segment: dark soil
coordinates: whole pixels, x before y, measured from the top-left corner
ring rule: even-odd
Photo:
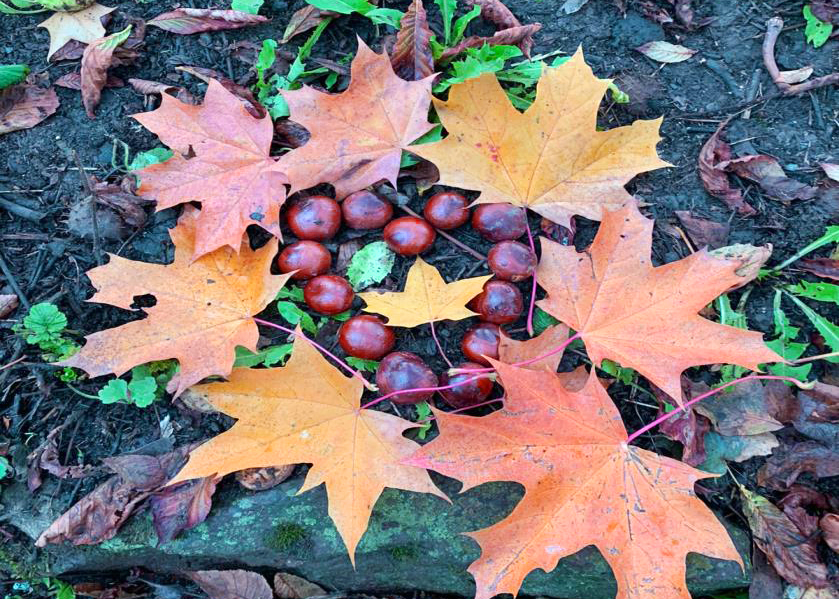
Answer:
[[[751,86],[758,100],[776,91],[760,60],[765,20],[779,13],[788,25],[776,48],[782,70],[812,65],[817,76],[839,70],[839,43],[835,38],[818,50],[804,43],[801,2],[785,0],[755,3],[714,0],[694,3],[698,18],[713,17],[711,25],[694,31],[659,25],[631,9],[623,17],[610,0],[592,0],[576,15],[560,15],[561,0],[505,0],[522,22],[542,22],[534,54],[559,50],[571,53],[582,43],[587,60],[599,77],[614,77],[634,101],[627,106],[604,102],[600,121],[606,128],[628,124],[638,118],[664,117],[659,153],[675,167],[638,176],[629,187],[657,220],[653,260],[662,264],[686,256],[690,250],[662,224],[678,224],[673,211],[688,210],[696,216],[732,225],[728,243],[773,244],[772,263],[778,263],[820,235],[835,218],[839,207],[822,196],[786,205],[764,196],[758,187],[739,182],[758,215],[744,219],[704,191],[697,170],[698,151],[720,122],[735,114],[726,133],[737,154],[763,153],[777,157],[790,176],[813,185],[823,178],[818,162],[839,162],[835,142],[839,125],[839,96],[834,88],[823,88],[807,95],[756,102],[748,119],[741,112]],[[230,425],[224,417],[195,419],[165,401],[143,410],[122,405],[106,406],[73,393],[39,357],[38,350],[21,342],[9,329],[24,316],[26,303],[55,302],[66,314],[77,337],[121,324],[134,317],[119,309],[84,302],[93,292],[84,272],[98,264],[92,240],[76,236],[66,225],[70,209],[85,197],[73,154],[77,152],[88,173],[102,180],[124,175],[124,143],[133,154],[159,145],[159,141],[129,116],[155,107],[129,87],[105,90],[95,120],[85,116],[78,91],[57,88],[62,105],[56,114],[33,129],[0,136],[0,199],[45,213],[41,220],[29,220],[0,209],[0,253],[22,293],[22,307],[1,322],[0,367],[24,359],[0,371],[0,449],[7,449],[19,479],[26,478],[25,457],[53,428],[70,420],[59,445],[63,463],[99,464],[102,458],[137,450],[157,438],[160,419],[170,416],[178,444],[213,436]],[[235,41],[280,38],[290,15],[303,1],[268,0],[262,12],[274,18],[270,24],[225,33],[179,36],[149,27],[143,55],[135,66],[114,69],[113,74],[185,85],[200,98],[204,84],[174,69],[181,65],[209,67],[248,83],[249,65],[230,54],[229,47]],[[0,16],[0,63],[26,63],[51,81],[78,68],[77,63],[46,64],[47,32],[36,27],[44,16]],[[167,232],[178,212],[169,210],[151,215],[146,227],[117,239],[102,239],[101,250],[135,260],[164,263],[173,258]],[[330,25],[312,55],[337,60],[354,53],[356,33],[378,50],[382,45],[373,27],[361,17],[346,17]],[[488,273],[486,266],[441,237],[425,257],[449,280]],[[663,39],[699,50],[692,60],[662,67],[633,50],[642,43]],[[774,337],[771,307],[773,283],[755,284],[747,306],[750,327]],[[611,388],[631,431],[656,416],[632,388],[617,384]],[[439,373],[445,369],[426,327],[399,331],[398,349],[422,354]],[[150,18],[172,7],[168,2],[120,3],[108,31],[122,29],[126,16]],[[65,508],[101,481],[99,477],[65,482],[52,500]],[[742,526],[729,478],[707,496]],[[453,361],[460,360],[459,340],[470,321],[439,327],[444,348]],[[490,246],[467,226],[453,233],[459,240],[485,255]],[[752,484],[763,457],[731,467],[742,483]],[[418,213],[424,203],[411,179],[404,179],[399,189]],[[383,287],[400,288],[412,259],[401,259]],[[597,225],[578,219],[577,247],[587,246]],[[655,434],[643,442],[678,456],[679,446]],[[336,351],[335,323],[322,329],[318,340]],[[800,312],[787,305],[792,323],[809,333],[813,330]],[[77,383],[77,388],[94,395],[104,379]],[[563,370],[580,364],[581,356],[571,353],[563,363]],[[334,251],[353,236],[345,231],[328,247]],[[14,283],[3,275],[0,293],[13,293]],[[834,375],[818,362],[813,371],[819,378]],[[362,236],[363,243],[380,239],[380,231]],[[508,328],[521,336],[525,319]],[[274,331],[263,331],[266,341],[281,339]],[[436,8],[427,1],[431,22],[436,22]],[[412,408],[398,407],[403,416],[412,417]],[[281,321],[273,307],[265,318]],[[784,281],[796,281],[801,274],[793,271]],[[838,316],[823,308],[822,314],[836,321]]]

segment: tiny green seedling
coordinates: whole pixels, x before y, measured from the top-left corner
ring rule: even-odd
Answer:
[[[379,362],[374,360],[369,360],[358,358],[352,356],[348,356],[344,359],[348,364],[357,370],[364,372],[376,372],[379,364]]]
[[[803,7],[803,15],[806,21],[805,32],[805,37],[807,42],[812,44],[816,49],[825,44],[832,34],[833,26],[831,23],[822,21],[813,14],[810,4]]]
[[[28,66],[21,64],[13,64],[11,65],[0,65],[0,90],[23,81],[30,71]]]
[[[130,381],[115,379],[108,382],[97,394],[98,398],[103,404],[122,403],[131,404],[141,408],[147,407],[162,397],[167,384],[177,372],[178,366],[176,360],[166,360],[148,363],[132,368]]]
[[[65,335],[67,323],[67,318],[56,305],[48,302],[42,302],[32,306],[21,324],[15,325],[12,330],[24,338],[28,344],[38,346],[43,353],[41,357],[45,362],[58,362],[68,359],[80,349],[80,345]],[[69,382],[77,379],[76,371],[68,367],[60,371],[58,375],[62,381]]]
[[[395,255],[383,241],[377,241],[366,245],[352,256],[347,271],[347,278],[355,291],[361,290],[373,284],[379,283],[385,279],[391,272],[395,262]]]
[[[732,308],[730,300],[727,294],[720,295],[716,301],[716,307],[719,315],[720,323],[726,325],[742,329],[748,328],[745,312],[745,307],[750,293],[747,291],[741,296],[736,310]],[[726,364],[721,367],[721,383],[727,383],[735,380],[743,376],[746,371],[743,367],[731,364]]]
[[[788,318],[781,305],[782,292],[776,289],[773,302],[773,309],[775,332],[778,338],[766,342],[767,346],[788,361],[793,361],[800,358],[809,347],[809,343],[795,341],[799,334],[800,329],[791,325]],[[767,370],[773,374],[780,376],[787,376],[805,382],[812,368],[812,364],[804,364],[797,366],[778,362],[767,366]],[[786,382],[787,386],[793,383]]]
[[[398,30],[403,13],[398,10],[378,7],[365,0],[306,0],[307,3],[323,11],[329,11],[345,15],[350,14],[358,14],[371,20],[374,24],[381,25],[388,25]]]
[[[232,10],[254,14],[258,14],[258,13],[264,2],[264,0],[232,0],[231,5]]]
[[[421,402],[416,405],[417,418],[416,421],[422,424],[417,430],[417,437],[421,440],[425,439],[431,427],[432,412],[428,402]]]
[[[284,344],[266,347],[260,350],[255,353],[243,347],[236,347],[236,358],[234,364],[234,368],[250,368],[261,365],[267,367],[278,365],[282,366],[291,355],[293,344],[288,343]]]

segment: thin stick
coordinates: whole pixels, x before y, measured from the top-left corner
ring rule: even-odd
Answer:
[[[537,286],[536,273],[534,272],[532,276],[532,284],[530,300],[526,325],[528,334],[532,338],[534,334],[533,323],[533,318]],[[525,213],[525,219],[526,227],[530,248],[534,256],[536,256],[535,245],[529,222]]]
[[[253,319],[256,323],[278,329],[292,335],[298,335],[320,351],[325,354],[353,376],[360,380],[368,390],[377,391],[378,389],[375,385],[366,380],[361,373],[351,367],[338,357],[321,345],[306,336],[301,332],[293,330],[288,328],[259,318],[253,317]]]
[[[452,410],[445,413],[452,414],[470,410],[474,408],[480,407],[494,403],[504,401],[504,397],[500,397],[481,402],[476,404],[463,407]],[[431,416],[424,419],[417,421],[418,424],[426,423],[436,419],[436,416]]]
[[[511,366],[518,367],[528,365],[561,352],[572,342],[577,339],[581,338],[581,333],[576,333],[570,337],[559,346],[544,354],[527,360],[511,364],[508,365]],[[452,369],[449,374],[473,374],[494,372],[495,368],[487,367],[489,368],[473,369]]]
[[[458,247],[471,255],[480,261],[486,261],[486,257],[458,240],[446,232],[442,230],[435,228],[435,231],[440,235]],[[421,216],[407,206],[398,206],[404,211],[417,218],[422,218]]]
[[[440,354],[446,363],[447,363],[450,369],[453,365],[446,355],[438,338],[436,334],[434,322],[432,320],[429,324],[432,336],[435,343]]]
[[[101,253],[97,211],[96,210],[96,197],[82,163],[78,152],[74,150],[74,156],[82,183],[88,195],[90,203],[91,223],[92,221],[94,253],[97,264],[101,266],[103,263]]]
[[[775,48],[777,40],[783,28],[784,22],[782,18],[777,16],[769,19],[766,24],[766,30],[762,47],[762,56],[765,68],[775,84],[784,96],[789,96],[804,93],[819,88],[839,83],[839,72],[820,77],[798,84],[791,84],[784,82],[775,59]]]
[[[443,386],[429,387],[413,388],[395,391],[379,397],[361,406],[361,409],[367,409],[385,400],[395,396],[408,393],[423,392],[435,392],[455,388],[486,377],[479,375],[458,382]]]
[[[805,363],[833,357],[839,356],[839,351],[834,352],[826,353],[804,358],[793,360],[789,363],[794,364],[801,364]]]
[[[0,271],[1,271],[14,292],[18,297],[21,304],[28,310],[30,309],[31,305],[8,265],[6,262],[2,253],[0,253]]]
[[[692,405],[706,398],[716,394],[729,387],[750,380],[781,380],[791,382],[802,388],[806,388],[797,380],[791,377],[770,375],[749,375],[724,384],[698,396],[695,397],[682,405],[682,410],[685,410]],[[628,436],[626,443],[628,444],[640,436],[671,417],[681,412],[681,410],[675,410],[666,413]]]

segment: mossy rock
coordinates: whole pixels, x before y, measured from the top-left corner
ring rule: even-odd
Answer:
[[[291,571],[328,589],[346,591],[423,591],[470,596],[474,594],[474,583],[466,568],[480,553],[476,543],[460,533],[486,527],[508,514],[522,496],[522,487],[508,483],[488,483],[458,495],[456,484],[447,479],[441,484],[453,500],[451,504],[429,495],[387,489],[377,503],[368,530],[357,549],[355,570],[351,565],[342,542],[327,513],[326,493],[322,486],[297,496],[299,478],[264,492],[249,492],[233,487],[217,493],[210,516],[204,523],[159,546],[147,512],[135,515],[114,539],[93,547],[49,547],[51,567],[44,574],[58,576],[70,572],[116,570],[139,565],[158,572],[208,568],[268,568]],[[612,599],[617,591],[613,575],[599,552],[592,546],[562,560],[553,572],[534,571],[525,579],[522,593],[567,599]],[[737,564],[690,553],[687,560],[689,586],[694,593],[705,594],[749,585],[749,568],[744,575]],[[730,530],[744,560],[748,564],[748,538],[741,530]],[[38,534],[27,525],[17,526],[32,536]]]

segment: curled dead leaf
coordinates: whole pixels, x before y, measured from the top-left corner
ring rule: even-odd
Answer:
[[[698,168],[703,185],[708,193],[722,200],[732,209],[744,216],[750,216],[756,214],[755,209],[744,200],[740,191],[731,187],[727,174],[721,164],[730,160],[732,155],[730,145],[721,139],[722,132],[729,121],[724,121],[706,142],[700,152],[698,160]]]
[[[730,290],[736,289],[752,281],[758,275],[760,270],[770,257],[772,252],[772,245],[768,244],[764,246],[754,246],[747,244],[735,244],[716,249],[709,252],[710,255],[726,260],[739,262],[740,264],[734,271],[737,276],[742,277],[742,281],[734,285]]]
[[[56,112],[60,104],[57,94],[53,88],[43,88],[28,84],[19,84],[0,90],[0,135],[15,131],[27,129],[35,126]]]
[[[186,572],[185,575],[195,582],[211,599],[273,599],[272,591],[265,578],[260,574],[243,570],[207,570],[201,571]]]
[[[391,57],[391,63],[396,74],[405,80],[412,81],[423,79],[431,75],[434,71],[434,59],[430,45],[430,40],[432,33],[428,26],[426,12],[423,6],[422,0],[413,0],[401,20]]]
[[[246,12],[233,10],[222,10],[198,8],[180,8],[175,10],[163,13],[148,21],[147,24],[160,28],[171,33],[182,34],[191,34],[212,31],[230,30],[265,23],[271,20],[266,17]]]
[[[521,25],[501,30],[488,37],[480,36],[471,36],[465,39],[455,46],[448,48],[440,55],[439,60],[444,61],[451,59],[463,52],[468,48],[477,48],[486,44],[491,46],[496,45],[514,45],[519,46],[532,37],[537,32],[541,29],[542,25],[538,23],[533,24]]]
[[[17,295],[13,294],[0,294],[0,318],[4,318],[16,310],[19,304],[19,299]]]
[[[325,595],[326,591],[319,586],[301,577],[289,573],[279,572],[274,575],[274,593],[278,599],[306,599],[310,597]]]
[[[697,51],[683,46],[674,44],[664,41],[652,41],[635,48],[636,51],[657,62],[666,63],[678,63],[687,60],[693,56]]]
[[[107,79],[107,71],[112,65],[112,60],[115,49],[127,39],[131,32],[131,24],[125,29],[112,35],[92,41],[85,50],[82,57],[80,73],[82,99],[87,115],[91,118],[95,117],[94,111],[100,100],[102,90],[105,86]]]
[[[257,491],[261,491],[269,489],[283,482],[291,475],[295,468],[295,464],[286,464],[274,467],[249,468],[235,472],[235,477],[241,486],[250,490]]]

